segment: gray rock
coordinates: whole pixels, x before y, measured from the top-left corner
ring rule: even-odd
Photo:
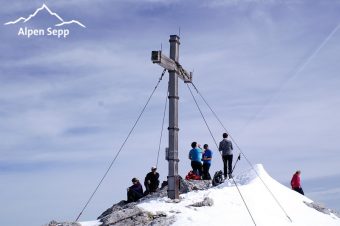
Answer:
[[[51,222],[45,225],[46,226],[82,226],[78,223],[72,222],[58,222],[54,220],[51,221]]]
[[[115,204],[110,208],[109,208],[100,215],[97,219],[101,219],[117,211],[122,211],[120,210],[132,208],[137,204],[135,203],[127,203],[123,200],[119,202],[120,203]]]
[[[122,201],[116,204],[109,208],[105,211],[97,218],[101,221],[103,226],[113,225],[118,226],[139,226],[143,225],[154,226],[158,225],[165,226],[173,224],[175,221],[175,216],[168,217],[165,213],[159,212],[155,214],[150,212],[144,211],[136,206],[140,203],[152,199],[166,197],[167,195],[167,185],[158,191],[144,197],[137,202],[129,203]],[[211,187],[211,181],[207,180],[185,180],[180,177],[180,195],[191,191],[200,190],[205,190]],[[80,223],[68,222],[62,222],[52,221],[44,226],[80,226]],[[213,204],[212,200],[206,198],[201,202],[192,205],[194,206],[209,206]],[[175,202],[179,202],[182,200],[170,200],[168,201]]]
[[[340,218],[340,213],[334,210],[330,210],[332,214],[333,214],[339,218]]]
[[[211,186],[211,181],[209,180],[183,180],[182,178],[181,183],[181,187],[183,187],[183,188],[180,192],[181,194],[186,193],[191,191],[200,190],[206,190],[210,188]]]
[[[205,197],[203,201],[194,203],[194,204],[189,205],[189,206],[196,207],[211,206],[215,203],[214,202],[213,199],[209,198],[210,197]]]
[[[135,206],[131,207],[133,208],[127,208],[119,210],[116,210],[102,218],[101,217],[101,222],[103,222],[105,226],[106,225],[114,224],[118,225],[117,223],[123,222],[130,218],[132,219],[135,218],[141,218],[142,215],[144,215],[143,211],[137,207]],[[147,217],[146,215],[145,217]]]
[[[154,214],[150,212],[144,211],[137,206],[138,204],[151,199],[166,197],[167,195],[167,185],[161,189],[144,197],[137,202],[129,203],[122,201],[114,205],[110,208],[103,212],[98,218],[103,224],[103,226],[115,225],[116,226],[139,226],[143,225],[154,226],[158,225],[165,226],[173,224],[176,220],[174,215],[170,217],[165,214],[166,213],[158,212]],[[180,177],[180,195],[191,191],[200,190],[204,190],[208,189],[211,185],[211,181],[199,180],[184,180]],[[194,205],[209,206],[213,205],[213,200],[206,198],[201,202]],[[170,200],[176,202],[180,202],[180,200]]]
[[[304,202],[305,204],[310,207],[315,209],[316,210],[325,214],[326,214],[330,215],[331,213],[338,217],[339,218],[340,218],[340,214],[337,211],[329,209],[330,208],[327,208],[322,204],[314,202],[310,203],[309,203],[305,201]]]
[[[168,217],[164,216],[160,217],[156,215],[155,214],[154,219],[152,222],[150,222],[148,226],[157,226],[162,225],[167,226],[171,225],[176,221],[175,216]]]
[[[101,219],[101,222],[103,222],[103,226],[113,225],[118,226],[137,226],[148,225],[165,225],[163,226],[171,225],[174,221],[175,223],[175,219],[174,217],[170,217],[168,218],[166,214],[161,212],[159,212],[155,214],[145,211],[142,210],[136,206],[132,207],[134,208],[128,208],[116,211],[115,211]]]

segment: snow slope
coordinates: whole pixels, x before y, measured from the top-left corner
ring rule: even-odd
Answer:
[[[336,216],[332,214],[325,214],[307,206],[304,202],[305,201],[311,204],[312,200],[295,192],[279,183],[269,176],[261,164],[254,167],[257,173],[252,169],[244,172],[236,176],[235,179],[242,194],[252,215],[256,225],[281,226],[336,226],[340,226],[340,219]],[[251,225],[255,225],[250,216],[240,196],[236,187],[231,180],[208,190],[191,192],[186,194],[181,195],[181,202],[175,203],[167,198],[162,198],[147,200],[137,206],[149,212],[155,213],[160,211],[164,212],[169,216],[175,215],[177,221],[172,225],[184,226],[188,225],[203,226],[209,225],[213,226],[224,225],[242,226]],[[195,207],[188,206],[194,203],[202,201],[206,197],[211,198],[214,202],[213,206]],[[279,205],[275,200],[271,194],[261,181],[261,178],[273,194],[281,205]],[[98,223],[89,224],[89,222],[85,222],[81,225],[91,226],[98,225]],[[286,216],[286,212],[292,221]]]

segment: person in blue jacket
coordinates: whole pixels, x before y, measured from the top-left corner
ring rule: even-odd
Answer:
[[[202,179],[205,180],[211,180],[211,177],[209,171],[211,164],[212,156],[212,152],[209,148],[208,144],[204,144],[203,149],[204,147],[204,152],[202,157],[203,163],[203,172]]]
[[[194,173],[199,176],[202,176],[202,154],[203,150],[198,147],[197,142],[192,142],[191,146],[192,148],[189,153],[189,158],[191,161],[191,166]]]

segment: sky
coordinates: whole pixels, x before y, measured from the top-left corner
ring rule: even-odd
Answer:
[[[41,225],[52,220],[75,220],[125,139],[161,75],[163,69],[150,61],[151,51],[162,49],[165,55],[169,52],[169,35],[180,34],[180,62],[187,71],[193,71],[193,82],[212,107],[252,165],[260,162],[273,178],[288,186],[292,175],[298,169],[302,171],[302,184],[307,196],[332,208],[340,210],[340,184],[338,135],[340,131],[340,78],[338,74],[340,53],[340,0],[317,1],[299,0],[217,0],[209,1],[121,0],[111,1],[107,0],[9,1],[0,0],[0,151],[0,201],[0,225]],[[141,180],[156,162],[168,77],[166,73],[137,126],[90,204],[83,214],[81,220],[94,219],[114,203],[126,198],[126,188],[130,185],[132,176]],[[207,143],[214,152],[211,173],[223,168],[215,145],[185,84],[179,83],[179,140],[180,174],[184,177],[190,169],[190,162],[187,158],[191,142]],[[46,36],[26,38],[17,34],[20,27],[38,28],[52,26],[55,18],[41,13],[26,24],[4,25],[6,22],[29,16],[44,3],[66,20],[79,20],[86,28],[72,24],[62,28],[72,31],[67,38]],[[196,97],[217,142],[224,131],[202,100]],[[166,180],[167,168],[164,153],[167,142],[166,124],[161,148],[158,168],[162,180]],[[250,167],[243,157],[235,169],[235,174]],[[234,155],[240,151],[235,147]]]

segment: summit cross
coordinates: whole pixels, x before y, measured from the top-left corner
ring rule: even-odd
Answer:
[[[180,40],[179,36],[175,35],[170,35],[170,58],[162,54],[162,51],[152,51],[151,59],[153,63],[157,63],[158,64],[169,72],[169,82],[168,86],[169,90],[168,96],[169,102],[169,125],[168,129],[169,135],[169,146],[166,152],[166,159],[168,162],[168,175],[167,179],[168,183],[168,188],[167,193],[169,198],[174,199],[179,199],[179,187],[178,164],[179,160],[178,155],[178,134],[179,130],[178,121],[178,102],[179,98],[178,91],[178,78],[182,79],[186,83],[192,83],[192,73],[187,72],[179,63],[179,50]]]

